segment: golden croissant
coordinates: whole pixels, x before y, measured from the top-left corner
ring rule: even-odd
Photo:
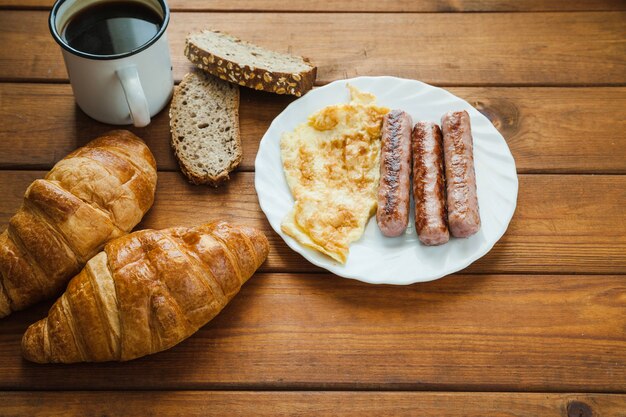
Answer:
[[[253,228],[234,226],[224,222],[215,222],[192,228],[179,227],[162,230],[141,230],[109,242],[103,251],[90,260],[82,271],[70,281],[66,291],[50,309],[48,317],[30,326],[22,338],[22,350],[24,358],[39,363],[59,362],[66,363],[86,361],[126,361],[170,348],[190,336],[219,313],[265,260],[269,251],[268,241],[263,233]]]
[[[70,154],[56,164],[44,179],[35,180],[26,191],[22,206],[10,220],[8,229],[0,235],[0,318],[60,293],[71,277],[78,273],[87,261],[100,251],[107,241],[127,233],[138,223],[153,203],[157,177],[154,157],[143,141],[128,131],[113,131],[88,143]]]

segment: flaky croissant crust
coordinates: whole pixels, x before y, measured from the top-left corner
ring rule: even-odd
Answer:
[[[153,202],[157,179],[155,159],[145,143],[130,132],[117,130],[100,137],[73,152],[57,163],[44,179],[35,180],[27,189],[21,208],[10,220],[8,228],[0,236],[0,317],[6,316],[12,311],[23,309],[41,300],[57,295],[90,258],[100,251],[107,241],[127,233],[138,223]]]
[[[253,228],[234,226],[224,222],[212,222],[193,228],[174,228],[162,230],[142,230],[109,242],[103,251],[90,260],[80,274],[71,280],[66,291],[50,310],[48,317],[30,326],[22,339],[22,351],[25,358],[35,362],[125,361],[167,349],[190,336],[220,312],[267,257],[269,245],[263,233]]]

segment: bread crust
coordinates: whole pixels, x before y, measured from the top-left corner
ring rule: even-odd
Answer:
[[[81,272],[71,280],[65,292],[50,309],[47,317],[30,326],[22,338],[22,354],[28,360],[39,363],[70,363],[79,362],[126,361],[168,349],[190,336],[219,313],[265,260],[269,250],[268,240],[262,232],[251,227],[235,225],[216,220],[196,227],[177,227],[161,230],[141,230],[109,242],[101,252],[92,258]]]
[[[173,150],[181,171],[185,176],[189,182],[195,185],[209,185],[215,187],[219,186],[230,179],[229,173],[236,169],[240,164],[243,158],[243,151],[239,126],[239,111],[240,93],[238,88],[236,88],[235,102],[232,109],[237,126],[233,126],[239,151],[235,158],[226,169],[214,176],[208,175],[201,176],[194,173],[191,167],[187,165],[187,162],[173,139],[170,140],[170,144]],[[173,111],[178,105],[179,100],[181,100],[180,91],[188,82],[188,74],[186,74],[182,81],[175,89],[169,110],[170,128],[170,134],[172,139],[178,127]]]
[[[202,49],[191,41],[188,35],[186,40],[184,53],[191,62],[201,69],[226,81],[246,87],[278,94],[288,94],[300,97],[312,88],[316,78],[317,68],[311,64],[308,58],[300,57],[311,68],[307,71],[303,71],[296,73],[291,73],[272,71],[256,67],[241,66],[236,62]]]
[[[144,142],[129,131],[116,130],[99,137],[60,160],[44,178],[35,180],[26,190],[22,206],[10,220],[7,230],[0,234],[0,318],[37,302],[57,295],[90,258],[101,250],[106,242],[129,232],[140,220],[153,203],[157,179],[156,164],[153,156]]]

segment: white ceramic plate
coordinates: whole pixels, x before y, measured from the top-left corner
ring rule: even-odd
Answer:
[[[359,77],[353,79],[336,81],[312,91],[289,105],[272,123],[261,141],[255,164],[255,185],[261,207],[274,230],[284,239],[288,246],[312,263],[340,276],[366,282],[403,285],[433,280],[463,269],[487,253],[506,231],[516,206],[518,187],[515,163],[505,140],[487,118],[465,101],[444,90],[418,81],[391,77]],[[380,233],[374,216],[370,220],[361,239],[351,245],[347,263],[343,265],[320,253],[304,246],[282,232],[280,226],[284,217],[292,208],[294,202],[283,172],[279,144],[282,133],[293,130],[299,124],[306,121],[309,115],[329,105],[349,102],[348,83],[377,96],[379,105],[403,110],[409,113],[415,121],[428,120],[440,123],[441,116],[448,111],[467,110],[470,116],[474,143],[474,151],[479,207],[482,224],[479,232],[467,239],[451,238],[447,244],[429,248],[420,243],[415,232],[413,211],[406,233],[402,237],[386,238]]]

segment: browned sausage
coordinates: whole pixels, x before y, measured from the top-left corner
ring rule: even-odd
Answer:
[[[441,130],[437,124],[430,122],[418,122],[415,126],[412,133],[413,171],[413,190],[415,205],[415,227],[420,241],[426,245],[440,245],[449,241],[449,233],[446,218],[444,174],[444,161]]]
[[[456,237],[464,238],[472,235],[480,229],[480,221],[473,153],[473,142],[470,124],[470,117],[466,111],[448,112],[442,118],[442,127],[444,142],[445,168],[446,175],[448,220],[451,234]]]
[[[390,237],[400,236],[405,230],[408,224],[410,201],[411,141],[411,134],[412,120],[408,114],[400,110],[393,110],[384,117],[382,132],[382,139],[380,170],[380,180],[378,192],[378,207],[376,216],[378,225],[383,235]]]

